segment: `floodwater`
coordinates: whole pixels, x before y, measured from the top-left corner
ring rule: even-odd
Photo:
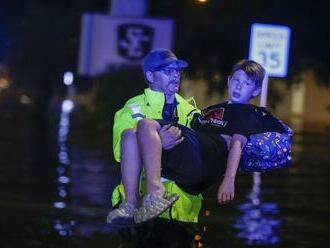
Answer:
[[[110,209],[110,192],[119,181],[119,170],[110,159],[110,151],[98,150],[92,146],[79,145],[79,142],[69,142],[71,128],[81,128],[80,135],[84,135],[83,125],[74,127],[70,124],[75,113],[71,102],[67,101],[46,116],[34,116],[28,107],[18,105],[10,108],[1,106],[0,113],[1,140],[0,193],[0,220],[1,247],[184,247],[297,247],[301,248],[314,247],[328,247],[327,243],[330,233],[330,132],[318,133],[296,133],[293,157],[294,162],[290,168],[262,175],[241,173],[238,175],[235,201],[231,205],[219,206],[216,201],[216,188],[210,189],[205,196],[199,224],[195,225],[158,220],[136,228],[113,230],[105,224],[106,215]]]

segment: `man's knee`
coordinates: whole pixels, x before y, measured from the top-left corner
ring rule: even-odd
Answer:
[[[121,140],[123,141],[127,140],[136,139],[136,129],[132,128],[130,128],[125,130],[124,130],[121,135]]]
[[[156,121],[151,119],[143,119],[138,122],[137,131],[140,132],[148,132],[156,130],[157,132],[160,128],[160,124]]]

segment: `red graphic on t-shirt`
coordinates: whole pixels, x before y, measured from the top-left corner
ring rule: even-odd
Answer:
[[[223,118],[224,112],[224,108],[215,108],[217,109],[212,109],[206,112],[205,111],[204,118],[205,120],[209,120],[213,119],[218,120],[222,120]]]

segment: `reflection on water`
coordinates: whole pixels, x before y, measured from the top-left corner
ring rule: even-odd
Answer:
[[[76,222],[73,219],[67,218],[68,213],[66,213],[68,193],[68,186],[70,182],[69,169],[70,164],[71,164],[68,150],[67,141],[68,136],[69,132],[70,122],[70,114],[74,107],[74,103],[70,100],[64,100],[62,103],[61,113],[60,115],[58,133],[57,139],[58,151],[58,162],[56,170],[57,172],[57,196],[53,206],[55,209],[55,217],[53,221],[53,227],[60,236],[68,236],[72,235],[72,230]]]
[[[197,230],[197,226],[193,224],[189,223],[176,222],[165,219],[160,218],[153,221],[137,227],[128,229],[123,229],[118,232],[118,236],[120,237],[120,244],[116,247],[130,247],[153,248],[164,248],[173,247],[184,248],[205,247],[197,240],[200,240],[200,235],[195,234]]]
[[[99,158],[100,153],[68,146],[68,138],[70,131],[70,117],[74,108],[74,103],[67,99],[62,102],[62,106],[59,120],[57,140],[58,150],[56,174],[57,178],[56,182],[57,192],[53,205],[54,211],[52,220],[54,229],[59,236],[89,236],[95,233],[109,233],[105,225],[105,217],[110,205],[110,194],[111,190],[118,182],[116,176],[118,171],[114,169],[109,170],[109,161]]]
[[[243,242],[249,245],[272,245],[278,243],[280,239],[277,233],[281,223],[279,219],[278,212],[279,212],[277,203],[267,202],[262,202],[260,195],[261,177],[260,173],[255,172],[253,175],[253,186],[251,192],[247,196],[247,201],[244,203],[237,206],[241,213],[241,216],[235,221],[234,226],[238,231],[236,236],[244,241]]]
[[[201,224],[197,228],[179,226],[174,223],[157,221],[146,226],[117,232],[109,229],[105,222],[106,215],[110,208],[110,193],[119,180],[119,168],[113,164],[109,157],[110,151],[101,151],[83,147],[77,142],[68,142],[69,128],[82,130],[81,135],[85,135],[86,130],[82,126],[83,121],[75,121],[77,117],[69,102],[61,102],[60,113],[53,123],[57,126],[50,130],[57,138],[52,141],[46,134],[39,140],[41,131],[28,121],[35,119],[25,110],[2,110],[0,126],[8,132],[2,134],[1,150],[5,155],[0,170],[1,181],[0,194],[0,228],[2,233],[1,247],[136,247],[168,247],[230,247],[265,247],[272,246],[289,248],[294,247],[322,247],[323,241],[329,237],[329,229],[328,225],[330,201],[329,195],[330,161],[329,145],[330,133],[303,133],[294,140],[295,146],[292,166],[279,172],[263,174],[261,180],[257,175],[252,183],[250,175],[239,175],[237,183],[237,198],[233,203],[226,206],[218,206],[214,192],[204,195],[203,207],[208,210],[201,218]],[[11,114],[20,117],[19,121],[15,118],[9,118]],[[52,111],[52,116],[59,111],[56,105],[56,111]],[[47,142],[54,144],[46,147]]]
[[[87,237],[97,233],[106,235],[111,231],[107,228],[105,220],[111,205],[111,193],[113,189],[120,181],[119,174],[119,168],[111,163],[106,156],[98,151],[73,147],[72,150],[72,157],[70,194],[71,199],[69,207],[71,215],[75,216],[76,222],[73,234],[76,236]]]

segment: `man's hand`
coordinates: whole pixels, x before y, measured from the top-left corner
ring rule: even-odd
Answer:
[[[220,204],[224,204],[228,203],[234,199],[234,195],[235,187],[234,183],[235,179],[232,177],[224,177],[219,188],[218,187],[217,197],[218,201]]]
[[[172,148],[183,141],[185,137],[181,137],[181,131],[178,127],[172,126],[170,125],[172,124],[168,124],[166,125],[165,125],[160,129],[159,134],[161,139],[162,147],[164,150],[168,150]]]

